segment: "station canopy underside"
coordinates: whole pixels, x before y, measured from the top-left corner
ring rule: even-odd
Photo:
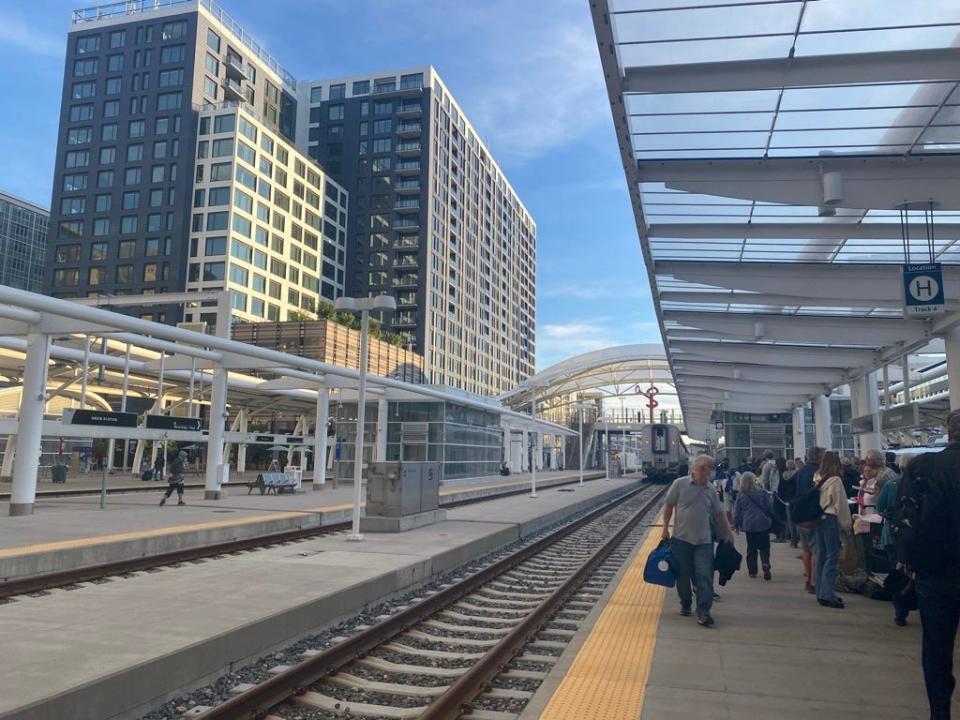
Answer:
[[[501,401],[514,408],[529,407],[533,395],[539,402],[549,403],[554,400],[592,392],[615,397],[636,394],[637,385],[657,385],[661,391],[671,395],[673,381],[663,348],[660,344],[631,344],[592,351],[566,359],[537,373],[519,384],[512,390],[500,396]]]
[[[925,2],[908,13],[904,4],[880,0],[598,0],[590,3],[613,116],[658,319],[686,421],[692,433],[718,409],[748,412],[782,412],[911,352],[926,348],[935,335],[956,326],[960,281],[960,2]],[[930,320],[904,318],[901,263],[943,263],[947,313]]]

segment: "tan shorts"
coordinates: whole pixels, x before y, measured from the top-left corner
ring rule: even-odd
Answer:
[[[797,529],[800,546],[806,552],[814,552],[816,544],[815,534],[816,530],[799,527]]]

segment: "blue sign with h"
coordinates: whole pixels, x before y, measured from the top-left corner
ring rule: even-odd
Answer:
[[[944,312],[945,306],[943,287],[942,269],[940,263],[927,263],[925,264],[904,264],[903,269],[904,309],[904,316],[922,317]]]

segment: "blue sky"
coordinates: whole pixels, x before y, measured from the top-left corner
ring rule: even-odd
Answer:
[[[477,127],[538,224],[538,368],[590,349],[633,342],[660,341],[608,106],[587,0],[428,0],[401,2],[390,0],[221,0],[223,5],[301,81],[433,63]],[[65,40],[72,8],[93,4],[66,0],[4,0],[0,32],[0,66],[6,69],[5,109],[0,120],[0,188],[45,206],[49,205]]]

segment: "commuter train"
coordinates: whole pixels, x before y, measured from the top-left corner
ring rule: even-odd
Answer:
[[[673,425],[663,424],[651,424],[643,427],[641,440],[637,449],[639,462],[648,482],[659,483],[668,483],[688,472],[689,452],[681,436],[680,429]]]

